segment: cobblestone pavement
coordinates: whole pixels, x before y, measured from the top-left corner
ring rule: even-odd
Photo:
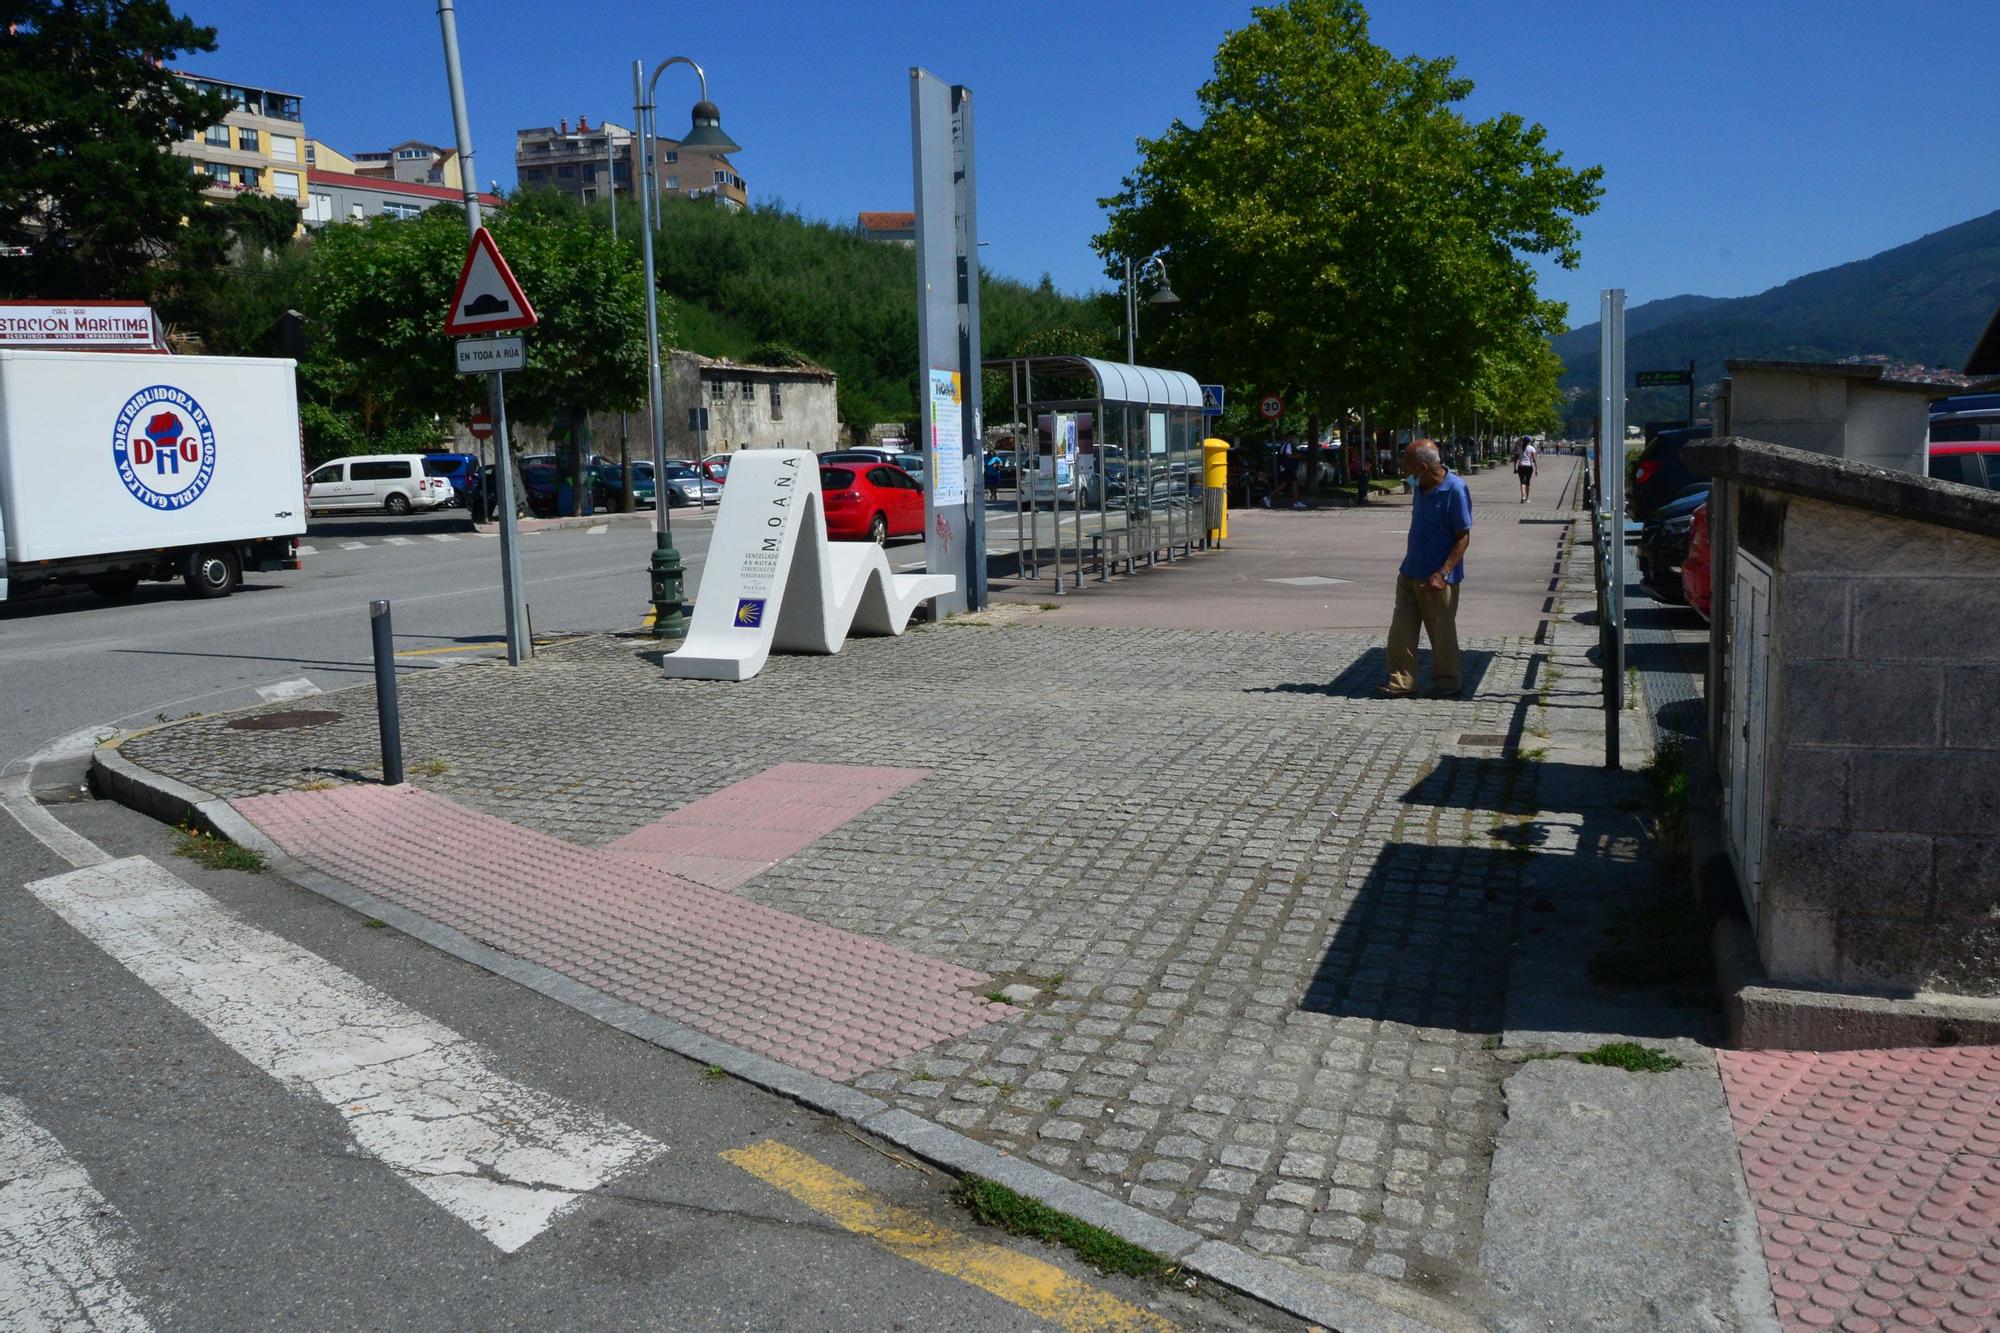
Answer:
[[[419,785],[536,830],[598,846],[779,761],[900,765],[934,772],[741,887],[755,901],[1039,989],[1022,1015],[858,1081],[902,1105],[1201,1231],[1329,1270],[1363,1270],[1469,1299],[1504,1069],[1486,1048],[1499,1027],[1523,852],[1495,839],[1512,809],[1532,809],[1535,765],[1495,757],[1533,693],[1529,641],[1468,641],[1465,702],[1372,700],[1382,652],[1374,637],[1058,628],[1029,619],[1001,627],[935,626],[898,640],[856,640],[834,659],[782,658],[744,685],[663,680],[641,642],[598,637],[549,649],[526,671],[472,666],[403,682],[404,746]],[[373,697],[363,689],[249,715],[279,722],[205,718],[128,741],[131,759],[231,798],[374,774]]]

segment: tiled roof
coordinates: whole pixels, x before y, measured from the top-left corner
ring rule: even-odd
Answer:
[[[858,221],[861,228],[872,231],[912,230],[915,226],[916,217],[913,211],[865,211],[858,214]]]
[[[309,184],[369,189],[374,191],[442,201],[458,201],[463,199],[463,192],[457,188],[414,182],[403,182],[377,176],[361,176],[314,169],[308,172]],[[481,192],[479,202],[486,206],[499,206],[504,202],[499,196]]]

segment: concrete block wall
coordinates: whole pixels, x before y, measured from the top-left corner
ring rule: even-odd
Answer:
[[[1773,571],[1772,678],[1768,760],[1770,825],[1757,931],[1766,968],[1777,983],[2000,997],[2000,538],[1794,495],[1784,500],[1783,539]]]

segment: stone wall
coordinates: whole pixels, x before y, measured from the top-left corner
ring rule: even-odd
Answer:
[[[1774,572],[1773,732],[1769,755],[1773,819],[1759,934],[1771,941],[1765,961],[1776,979],[2000,996],[2000,540],[1794,497],[1786,507],[1780,565]]]
[[[1719,753],[1725,764],[1736,728],[1763,728],[1765,755],[1763,852],[1754,924],[1762,960],[1774,983],[1905,994],[2000,997],[2000,495],[1744,440],[1724,439],[1692,446],[1691,460],[1722,480],[1718,588],[1745,554],[1771,569],[1767,715],[1750,716],[1742,682],[1723,675]],[[1717,609],[1718,633],[1729,630],[1736,611],[1726,600]]]

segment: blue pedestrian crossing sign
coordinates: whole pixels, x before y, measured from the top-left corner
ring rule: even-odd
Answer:
[[[1224,386],[1219,384],[1202,384],[1201,387],[1203,407],[1203,415],[1207,417],[1220,417],[1224,410]]]

